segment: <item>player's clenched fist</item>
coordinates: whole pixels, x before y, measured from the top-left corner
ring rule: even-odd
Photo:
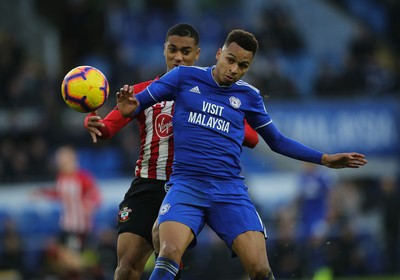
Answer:
[[[135,97],[134,94],[133,90],[133,86],[124,85],[120,90],[120,91],[116,93],[118,110],[119,110],[124,117],[127,117],[132,115],[135,111],[139,105],[139,103]]]

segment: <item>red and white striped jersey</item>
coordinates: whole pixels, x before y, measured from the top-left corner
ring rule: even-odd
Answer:
[[[63,210],[60,221],[60,227],[67,232],[78,233],[87,233],[91,231],[93,222],[92,220],[95,209],[97,209],[101,201],[101,197],[100,192],[92,176],[88,173],[84,171],[80,171],[73,174],[60,174],[57,178],[55,186],[57,197],[61,202],[63,206]]]
[[[139,113],[136,117],[139,127],[141,143],[139,158],[136,163],[135,174],[138,177],[162,180],[168,180],[172,171],[173,151],[173,137],[172,118],[174,107],[174,101],[163,101],[152,106]],[[121,115],[116,107],[101,121],[106,125],[100,129],[102,133],[102,138],[110,138],[135,118],[126,118]],[[153,80],[151,80],[134,85],[134,90],[135,94],[145,89]]]
[[[139,158],[136,163],[135,174],[137,177],[148,178],[163,180],[168,180],[172,171],[173,149],[173,135],[172,120],[174,105],[174,101],[163,101],[148,108],[139,114],[137,118],[140,130],[141,146]]]

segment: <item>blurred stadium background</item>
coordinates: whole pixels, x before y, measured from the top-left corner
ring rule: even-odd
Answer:
[[[169,26],[179,22],[188,22],[197,27],[201,36],[201,58],[197,65],[214,64],[214,54],[231,28],[244,28],[256,34],[261,45],[251,70],[244,78],[258,87],[265,95],[266,108],[280,129],[287,135],[325,152],[354,151],[365,153],[370,161],[366,167],[358,170],[318,170],[330,185],[326,196],[318,191],[316,183],[302,184],[306,166],[299,162],[276,155],[262,142],[253,150],[244,149],[242,165],[252,196],[267,227],[269,238],[267,245],[271,265],[278,279],[400,279],[400,218],[399,177],[400,145],[400,2],[396,0],[218,0],[74,0],[60,1],[38,0],[0,1],[0,270],[0,279],[60,279],[43,275],[42,260],[47,240],[57,235],[60,206],[53,202],[31,199],[33,189],[52,185],[55,176],[53,153],[56,148],[67,143],[78,147],[82,167],[94,173],[103,191],[104,202],[96,215],[91,251],[87,255],[90,270],[83,279],[110,279],[115,266],[115,228],[117,207],[131,181],[139,146],[138,132],[134,123],[110,141],[93,144],[83,125],[84,116],[66,107],[61,98],[60,86],[63,76],[72,68],[79,65],[91,65],[102,70],[109,79],[111,87],[110,98],[100,112],[103,117],[115,104],[114,94],[121,85],[149,79],[165,70],[162,52],[165,34]],[[200,245],[185,256],[188,267],[183,279],[246,279],[237,260],[231,259],[225,246],[206,228],[199,238]],[[308,228],[309,220],[321,212],[317,206],[326,203],[328,217]],[[5,258],[13,260],[11,267],[1,263]]]

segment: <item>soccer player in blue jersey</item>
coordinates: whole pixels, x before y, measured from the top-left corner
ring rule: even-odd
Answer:
[[[120,205],[118,223],[118,240],[117,245],[118,265],[115,272],[114,280],[133,280],[141,279],[145,265],[153,249],[156,255],[159,251],[158,240],[158,226],[152,235],[152,225],[156,221],[161,204],[165,195],[164,185],[172,172],[173,148],[172,114],[174,110],[173,102],[167,102],[163,101],[138,114],[133,118],[124,118],[115,107],[103,120],[93,112],[85,118],[85,126],[91,134],[93,141],[97,143],[97,138],[106,139],[111,138],[133,120],[137,120],[140,130],[141,143],[140,156],[136,164],[135,173],[136,177]],[[180,65],[194,65],[200,55],[200,36],[195,27],[185,23],[180,23],[171,27],[168,31],[165,38],[164,51],[165,60],[168,71]],[[251,148],[258,144],[258,133],[245,123],[245,135],[243,145]],[[148,86],[153,81],[146,81],[133,86],[134,91],[138,93]],[[181,279],[178,274],[174,279]]]
[[[326,154],[306,146],[281,134],[266,111],[259,90],[240,79],[248,70],[258,48],[258,42],[254,35],[244,30],[233,30],[228,35],[223,46],[216,54],[216,65],[209,67],[194,67],[178,66],[153,83],[140,93],[134,96],[131,87],[125,85],[117,94],[118,107],[123,116],[131,116],[155,103],[165,100],[175,100],[175,108],[173,123],[175,142],[175,151],[172,174],[169,183],[170,188],[161,206],[158,219],[161,251],[150,279],[173,279],[177,272],[182,255],[206,224],[224,241],[234,256],[238,256],[244,268],[251,279],[274,279],[267,257],[264,226],[249,196],[247,188],[241,175],[240,156],[242,149],[244,118],[255,129],[273,151],[292,158],[333,168],[358,168],[368,163],[364,155],[355,152],[349,153]]]

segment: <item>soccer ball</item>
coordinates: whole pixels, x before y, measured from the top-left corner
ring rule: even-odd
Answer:
[[[63,99],[68,106],[76,111],[84,113],[87,112],[91,112],[101,107],[107,100],[109,93],[109,84],[104,74],[99,70],[91,66],[78,66],[67,73],[62,82],[61,91]]]

